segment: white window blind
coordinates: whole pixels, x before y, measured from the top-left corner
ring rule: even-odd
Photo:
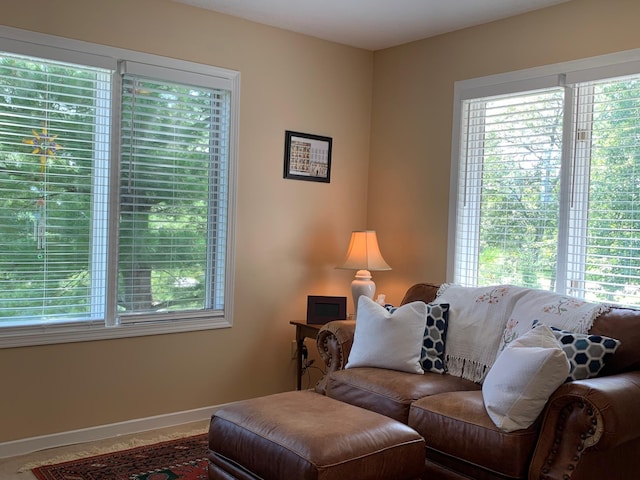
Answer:
[[[125,74],[123,81],[121,134],[122,147],[120,203],[118,308],[124,321],[133,321],[129,314],[147,314],[174,311],[222,310],[224,306],[224,275],[228,180],[228,169],[224,160],[228,154],[228,125],[229,95],[227,91]]]
[[[572,214],[585,217],[584,227],[571,232],[569,240],[575,251],[579,253],[568,267],[568,288],[571,293],[583,297],[626,304],[640,305],[640,74],[631,77],[581,84],[576,87],[577,107],[582,116],[576,126],[576,172],[584,172],[583,177],[587,179],[588,190],[581,197],[578,189],[573,192]],[[580,179],[576,178],[576,184],[580,185]]]
[[[563,103],[563,89],[550,90],[465,101],[464,108],[466,125],[463,149],[465,156],[460,172],[461,176],[458,205],[458,234],[456,245],[456,280],[464,285],[513,283],[534,287],[553,288],[559,212],[559,181],[562,141]]]
[[[104,290],[106,237],[93,234],[106,228],[106,198],[94,195],[100,185],[93,181],[98,177],[96,159],[109,157],[109,111],[105,104],[110,98],[110,72],[106,70],[16,55],[0,53],[0,189],[2,193],[0,218],[0,326],[39,322],[53,322],[100,318],[104,311]]]
[[[458,154],[453,281],[466,285],[485,285],[507,283],[552,290],[591,300],[639,306],[640,302],[640,150],[640,75],[609,78],[541,90],[511,91],[507,94],[461,100],[460,116],[461,126]],[[566,77],[581,78],[579,71]],[[601,74],[608,70],[600,68],[596,71]],[[597,70],[584,70],[591,75]]]

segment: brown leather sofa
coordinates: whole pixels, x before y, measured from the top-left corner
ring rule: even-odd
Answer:
[[[375,368],[345,368],[353,340],[355,321],[333,321],[322,327],[317,339],[320,355],[326,365],[327,373],[315,387],[318,393],[383,414],[408,424],[424,437],[427,446],[424,479],[477,479],[630,480],[640,477],[640,310],[613,308],[596,319],[590,333],[614,337],[622,344],[597,378],[564,383],[553,393],[542,413],[533,425],[527,429],[506,433],[497,428],[488,415],[483,402],[481,385],[451,375],[428,372],[422,375]],[[402,304],[417,300],[431,302],[435,297],[439,285],[417,283],[407,291]]]

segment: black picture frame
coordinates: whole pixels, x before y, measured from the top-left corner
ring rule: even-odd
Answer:
[[[318,324],[322,325],[333,320],[343,320],[347,318],[346,311],[346,297],[330,296],[317,296],[309,295],[307,302],[307,324]]]
[[[284,179],[291,179],[317,182],[330,183],[332,147],[332,138],[324,136],[310,134],[286,130],[285,135],[284,162]]]

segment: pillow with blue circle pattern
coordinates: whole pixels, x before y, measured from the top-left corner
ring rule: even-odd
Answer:
[[[570,363],[570,372],[566,382],[596,377],[602,369],[607,361],[611,358],[619,346],[621,342],[613,338],[597,335],[582,334],[565,331],[552,326],[551,329],[560,344]]]
[[[427,320],[425,329],[420,361],[425,372],[430,371],[436,373],[445,373],[446,369],[444,360],[446,335],[448,322],[448,318],[449,304],[444,303],[442,304],[432,303],[427,305]]]

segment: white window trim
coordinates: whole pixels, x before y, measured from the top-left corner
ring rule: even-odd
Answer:
[[[539,89],[555,86],[563,86],[567,83],[572,83],[640,73],[640,49],[631,50],[511,72],[458,81],[454,85],[450,181],[448,239],[447,265],[446,282],[453,282],[455,277],[457,218],[458,205],[460,200],[459,185],[459,162],[461,150],[464,146],[462,135],[463,115],[462,108],[463,100],[467,99]]]
[[[118,61],[131,61],[152,69],[157,65],[179,71],[185,70],[190,73],[193,79],[206,77],[214,82],[213,87],[231,90],[229,138],[229,184],[227,218],[227,233],[224,312],[210,311],[186,315],[178,312],[175,316],[176,321],[113,324],[114,313],[109,307],[112,302],[107,302],[106,319],[97,321],[55,323],[33,326],[0,327],[0,348],[5,348],[110,339],[194,331],[231,327],[233,322],[233,288],[235,281],[235,234],[237,191],[237,167],[239,126],[240,72],[223,68],[75,40],[8,27],[0,26],[0,49],[16,53],[117,70]],[[169,312],[165,318],[174,318]],[[114,227],[112,215],[110,227]]]

